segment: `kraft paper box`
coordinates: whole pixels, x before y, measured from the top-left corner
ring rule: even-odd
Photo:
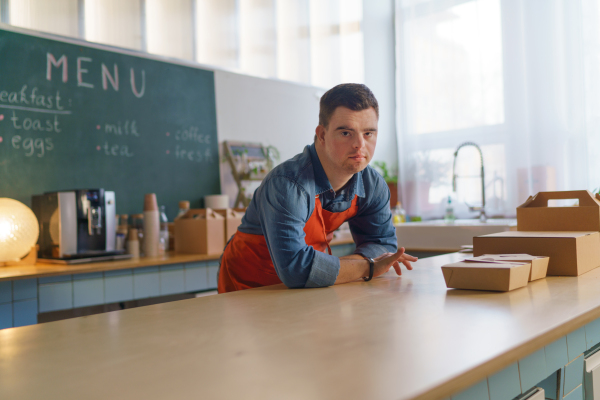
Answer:
[[[241,224],[242,219],[245,214],[246,208],[236,208],[232,209],[228,208],[229,209],[219,209],[213,210],[223,216],[225,220],[225,230],[224,237],[225,243],[234,235],[238,228]]]
[[[528,198],[526,202],[517,208],[517,231],[524,231],[600,231],[600,195],[593,196],[588,190],[582,190],[578,191],[540,192],[536,195]],[[579,200],[579,206],[555,207],[548,207],[548,200],[565,200],[567,199],[575,199]]]
[[[218,254],[222,252],[225,244],[224,239],[225,232],[224,217],[215,212],[211,209],[192,209],[175,221],[175,252],[187,254]]]
[[[481,256],[467,259],[465,261],[482,261],[505,262],[514,262],[531,263],[531,270],[529,280],[530,281],[541,279],[546,277],[549,261],[549,257],[537,256],[533,256],[526,254],[486,254]]]
[[[549,257],[549,261],[547,275],[564,276],[578,276],[600,266],[600,232],[537,232],[510,231],[474,237],[473,242],[474,247],[473,256],[480,256],[486,254],[527,254],[531,255]]]
[[[468,261],[463,261],[442,266],[442,270],[447,288],[496,291],[508,291],[527,286],[531,268],[531,263],[504,262],[482,261]]]

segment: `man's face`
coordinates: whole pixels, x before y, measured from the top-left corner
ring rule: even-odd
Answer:
[[[376,112],[372,107],[359,111],[354,111],[344,107],[337,107],[331,117],[327,129],[321,126],[317,127],[317,138],[325,151],[326,161],[329,166],[335,168],[338,173],[353,174],[363,170],[371,160],[376,147],[378,118]]]

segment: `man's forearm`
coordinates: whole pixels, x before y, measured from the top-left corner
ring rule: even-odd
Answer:
[[[369,273],[369,262],[360,255],[354,253],[353,255],[341,257],[340,260],[340,268],[335,284],[340,284],[349,282],[354,281],[363,277],[368,277]]]

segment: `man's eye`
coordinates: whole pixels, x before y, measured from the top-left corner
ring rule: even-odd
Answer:
[[[349,136],[350,134],[350,132],[344,131],[342,133],[343,136]]]
[[[366,132],[365,135],[369,137],[372,136],[373,136],[373,132]]]

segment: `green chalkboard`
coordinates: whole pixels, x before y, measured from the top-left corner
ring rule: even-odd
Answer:
[[[170,220],[176,215],[178,200],[190,200],[193,207],[199,207],[202,196],[220,193],[218,145],[216,122],[214,72],[158,60],[80,41],[62,40],[0,29],[0,197],[13,198],[30,205],[31,195],[52,191],[86,188],[102,188],[116,192],[117,214],[142,212],[144,193],[156,193],[159,204],[166,205]]]

